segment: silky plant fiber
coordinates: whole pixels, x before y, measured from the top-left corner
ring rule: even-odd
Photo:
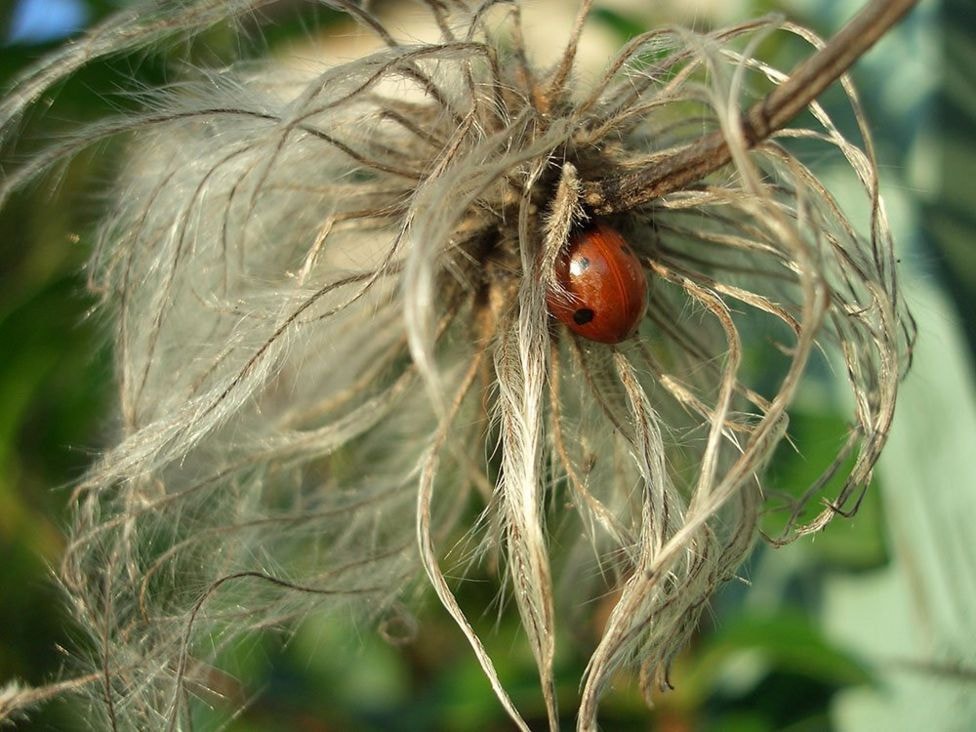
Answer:
[[[572,30],[546,61],[526,41],[519,2],[418,1],[432,40],[397,36],[376,9],[348,0],[322,0],[379,39],[377,51],[300,67],[264,52],[218,68],[194,67],[161,88],[137,90],[138,108],[93,123],[6,167],[0,200],[90,148],[118,153],[90,263],[90,284],[115,341],[118,441],[98,458],[73,492],[74,517],[59,579],[94,652],[75,658],[96,729],[187,729],[225,650],[247,633],[290,628],[314,613],[350,611],[381,630],[410,624],[409,608],[431,590],[465,635],[496,695],[518,729],[529,729],[454,594],[464,572],[477,564],[494,574],[499,601],[516,607],[535,661],[551,730],[560,728],[553,669],[557,626],[592,621],[596,597],[614,598],[578,689],[577,728],[596,730],[601,698],[617,670],[637,667],[646,696],[669,686],[668,665],[690,636],[713,590],[734,575],[760,533],[775,544],[815,531],[856,509],[886,437],[915,333],[896,286],[894,255],[869,136],[855,90],[840,79],[856,140],[843,136],[825,109],[812,101],[790,127],[778,122],[758,136],[741,124],[745,109],[789,77],[757,56],[765,40],[786,36],[814,52],[824,44],[813,33],[773,16],[710,32],[665,26],[634,37],[594,75],[580,72],[575,58],[592,4],[584,0]],[[648,284],[648,307],[637,336],[612,347],[580,339],[554,320],[545,308],[559,254],[575,229],[596,218],[620,231],[641,262]],[[11,146],[20,120],[49,89],[92,59],[183,40],[225,21],[244,38],[262,28],[265,0],[173,0],[135,6],[30,69],[0,107],[0,143]],[[848,392],[849,432],[835,458],[802,496],[763,482],[764,467],[789,434],[788,409],[813,369],[830,370]],[[805,161],[845,159],[869,215],[852,222]],[[718,140],[724,159],[650,194],[641,182],[704,139]],[[25,690],[9,685],[0,699],[12,710]]]

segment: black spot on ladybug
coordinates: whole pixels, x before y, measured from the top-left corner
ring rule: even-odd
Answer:
[[[595,315],[594,311],[589,308],[582,308],[577,310],[573,314],[573,320],[578,325],[584,325],[592,321]]]
[[[584,256],[579,259],[579,265],[581,270],[584,270],[588,268],[590,264],[590,260]]]

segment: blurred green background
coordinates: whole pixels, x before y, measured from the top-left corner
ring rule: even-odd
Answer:
[[[857,66],[854,74],[876,133],[884,188],[900,248],[904,287],[921,329],[915,368],[904,388],[891,441],[863,509],[852,522],[835,522],[825,533],[774,552],[761,546],[741,575],[751,583],[732,583],[716,598],[700,632],[676,665],[672,680],[678,688],[647,713],[632,682],[624,678],[605,703],[605,730],[966,730],[976,729],[976,473],[976,403],[973,362],[976,332],[976,20],[970,0],[926,2]],[[105,330],[89,316],[83,266],[100,199],[90,184],[110,174],[103,157],[81,157],[63,170],[56,187],[50,180],[21,194],[0,215],[0,682],[16,679],[34,685],[56,678],[77,637],[50,575],[64,545],[65,506],[70,486],[112,429],[111,361]],[[510,726],[458,631],[444,613],[431,603],[421,612],[419,637],[398,649],[360,628],[311,618],[285,646],[271,637],[243,645],[230,664],[256,699],[230,730],[506,730]],[[52,94],[54,113],[27,118],[18,157],[64,126],[126,103],[115,93],[126,78],[161,83],[176,58],[186,53],[222,55],[230,38],[217,29],[191,46],[95,62]],[[123,3],[104,0],[8,0],[0,6],[0,78],[5,86],[26,65]],[[470,582],[460,599],[475,617],[517,705],[542,725],[534,668],[512,611],[496,619],[480,615],[495,594],[489,583]],[[841,417],[809,398],[793,410],[791,431],[803,454],[784,452],[771,468],[781,482],[805,483],[814,465],[834,451]],[[861,4],[850,2],[744,0],[719,6],[722,22],[778,9],[827,35]],[[82,730],[84,709],[68,700],[37,710],[17,730]],[[564,703],[574,700],[586,642],[562,637],[558,673]],[[646,27],[647,20],[607,1],[595,17],[622,40]],[[280,23],[269,43],[305,32],[300,24]],[[214,720],[201,710],[200,729],[212,728]]]

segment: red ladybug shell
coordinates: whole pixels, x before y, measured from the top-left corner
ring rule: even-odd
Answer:
[[[618,231],[603,222],[596,222],[573,236],[557,262],[555,270],[556,281],[563,291],[553,290],[547,294],[547,305],[551,314],[575,333],[590,340],[611,344],[618,343],[634,335],[645,311],[647,283],[640,261]]]

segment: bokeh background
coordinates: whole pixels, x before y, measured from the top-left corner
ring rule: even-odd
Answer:
[[[690,648],[677,660],[672,679],[677,688],[646,712],[632,679],[622,678],[605,703],[605,730],[725,730],[976,730],[976,135],[976,16],[969,0],[925,0],[913,15],[856,66],[854,76],[876,135],[883,187],[896,234],[904,289],[921,331],[913,371],[903,387],[893,433],[867,499],[855,520],[834,522],[824,533],[775,551],[761,544],[740,576],[717,596]],[[112,433],[111,358],[105,326],[93,315],[83,267],[102,200],[99,185],[111,176],[111,151],[101,147],[23,193],[0,213],[0,685],[15,678],[33,686],[57,678],[79,640],[51,575],[63,549],[69,487]],[[227,730],[504,730],[510,727],[459,632],[433,601],[417,610],[418,632],[412,642],[397,647],[339,617],[311,618],[293,634],[256,639],[235,650],[222,691],[231,702],[251,699],[249,708]],[[194,42],[94,63],[57,89],[26,119],[17,157],[73,124],[131,104],[119,90],[171,80],[185,58],[212,61],[235,51],[229,33],[217,27]],[[862,4],[813,0],[656,3],[604,0],[594,20],[621,42],[656,23],[682,21],[703,27],[779,10],[828,36]],[[0,0],[0,83],[5,87],[28,64],[126,3],[121,0]],[[461,603],[475,618],[517,705],[541,721],[534,667],[513,612],[484,613],[495,593],[489,581],[464,584]],[[780,485],[806,485],[819,462],[834,452],[842,426],[828,380],[806,391],[791,413],[791,433],[800,450],[781,452],[771,469]],[[85,708],[69,699],[46,706],[16,726],[20,730],[84,730]],[[563,700],[572,701],[585,659],[584,642],[565,637],[557,664]],[[309,27],[286,13],[260,41],[270,50],[308,35]],[[223,703],[214,698],[215,713],[200,709],[199,729],[211,729]],[[825,160],[821,172],[829,184],[837,161]],[[327,28],[333,15],[320,10],[317,23]],[[841,96],[827,92],[825,104],[841,104]]]

